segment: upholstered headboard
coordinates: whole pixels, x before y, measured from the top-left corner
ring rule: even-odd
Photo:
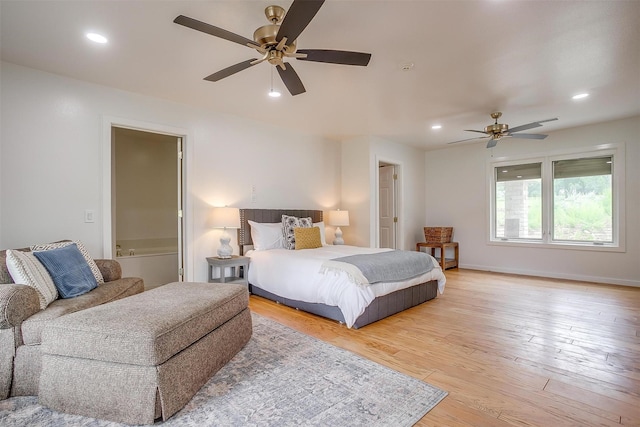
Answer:
[[[249,220],[260,223],[280,223],[282,219],[282,215],[287,215],[299,217],[311,217],[313,222],[319,222],[323,220],[323,211],[319,210],[274,209],[240,209],[240,227],[238,231],[238,242],[240,254],[243,255],[253,244],[251,237],[251,230],[248,222]]]

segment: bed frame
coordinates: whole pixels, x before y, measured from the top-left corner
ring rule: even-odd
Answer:
[[[437,281],[433,280],[391,293],[373,300],[362,315],[357,320],[352,327],[356,329],[405,310],[437,297]],[[249,220],[261,223],[280,223],[282,214],[300,217],[311,217],[314,222],[319,222],[323,220],[323,211],[315,210],[267,209],[240,209],[240,228],[238,232],[238,242],[241,256],[253,247],[250,229]],[[249,283],[249,289],[251,293],[285,305],[294,308],[344,323],[344,317],[339,307],[315,303],[311,303],[284,298],[264,290]]]

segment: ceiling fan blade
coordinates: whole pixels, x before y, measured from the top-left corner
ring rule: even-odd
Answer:
[[[527,124],[518,126],[509,130],[510,133],[518,132],[542,126],[541,122],[542,123],[558,120],[557,118],[551,118],[553,119],[548,119],[534,122]]]
[[[498,141],[498,139],[493,138],[488,141],[486,148],[492,148],[496,146]]]
[[[290,63],[286,63],[286,69],[283,70],[280,66],[275,66],[283,82],[293,97],[294,96],[306,92],[306,90],[298,75]]]
[[[186,27],[212,35],[223,39],[243,45],[243,46],[252,45],[259,47],[253,40],[244,37],[226,30],[214,26],[183,15],[180,15],[175,18],[173,22]]]
[[[306,54],[307,58],[298,58],[298,60],[304,60],[308,61],[329,63],[362,66],[367,66],[371,58],[371,54],[367,53],[345,51],[317,49],[305,49],[303,50],[297,50],[297,53]]]
[[[489,136],[485,131],[473,130],[464,130],[466,131],[473,132],[482,133],[488,136]]]
[[[277,43],[281,41],[283,37],[286,37],[290,43],[296,40],[301,33],[308,25],[323,4],[325,0],[294,0],[286,14],[280,26],[276,39]]]
[[[257,60],[254,58],[231,66],[210,75],[204,78],[204,80],[215,82],[232,75],[236,73],[246,69],[252,66],[252,62]]]
[[[509,133],[512,133],[530,129],[543,126],[538,122],[533,122],[531,123],[522,125],[509,129]]]
[[[488,137],[489,136],[486,136],[482,137],[477,137],[464,139],[451,142],[446,143],[448,144],[452,144],[466,141],[479,139],[483,139]]]
[[[508,136],[516,138],[531,139],[544,139],[549,135],[539,134],[517,133],[515,134],[509,133],[509,135]]]

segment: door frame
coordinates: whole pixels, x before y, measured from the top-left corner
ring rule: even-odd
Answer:
[[[395,207],[398,220],[396,224],[396,249],[400,248],[404,248],[404,231],[403,186],[403,163],[397,160],[376,155],[374,161],[374,185],[371,192],[372,197],[371,210],[371,227],[370,231],[373,238],[374,247],[380,248],[380,220],[379,197],[380,176],[379,169],[380,165],[394,165],[398,177],[395,182],[396,186],[395,191]]]
[[[115,239],[115,230],[113,226],[114,211],[112,203],[112,191],[114,187],[114,177],[112,171],[114,154],[112,136],[112,127],[126,128],[146,132],[163,134],[182,138],[183,163],[182,172],[182,184],[181,189],[183,214],[182,219],[182,243],[182,247],[183,281],[193,281],[193,258],[190,253],[193,240],[193,233],[191,227],[186,226],[193,223],[193,216],[192,201],[188,196],[189,181],[189,166],[191,162],[191,150],[189,150],[189,134],[186,129],[131,119],[108,116],[103,116],[102,156],[103,178],[102,188],[103,192],[102,208],[103,226],[103,258],[113,258],[113,243]]]

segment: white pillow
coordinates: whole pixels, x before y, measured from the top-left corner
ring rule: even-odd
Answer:
[[[325,235],[325,225],[323,221],[315,223],[313,223],[314,228],[315,227],[317,227],[321,230],[320,231],[321,242],[323,246],[327,245]]]
[[[283,236],[281,223],[259,223],[249,220],[249,223],[251,227],[251,235],[255,251],[284,248]]]
[[[50,275],[46,269],[35,256],[33,253],[14,250],[6,250],[6,266],[14,282],[32,287],[37,291],[41,309],[45,308],[58,297],[57,289]]]

